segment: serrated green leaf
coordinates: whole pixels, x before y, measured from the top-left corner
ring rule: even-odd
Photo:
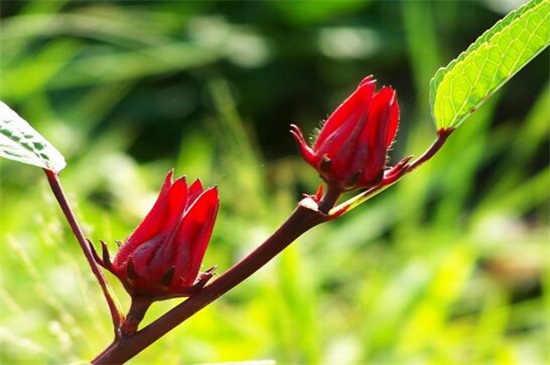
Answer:
[[[430,102],[432,115],[438,129],[456,128],[495,92],[532,59],[550,44],[550,0],[532,0],[516,10],[510,13],[482,35],[465,51],[461,54],[446,67],[438,70],[432,79],[430,85]]]
[[[66,165],[65,159],[58,150],[54,147],[39,133],[6,104],[0,101],[0,156],[5,158],[23,163],[32,165],[51,170],[58,174]]]

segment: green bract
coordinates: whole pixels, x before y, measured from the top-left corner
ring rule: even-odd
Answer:
[[[526,64],[550,44],[550,0],[532,0],[518,9],[510,13],[482,35],[464,52],[444,68],[440,68],[432,79],[430,85],[430,104],[433,117],[438,129],[456,128],[486,100]]]
[[[23,119],[14,111],[4,103],[0,101],[0,156],[5,158],[51,170],[56,173],[60,172],[66,165],[64,158],[58,150],[54,147],[40,134],[35,130]]]

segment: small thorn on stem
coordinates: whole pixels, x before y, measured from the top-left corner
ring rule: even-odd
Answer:
[[[214,275],[214,271],[217,269],[217,265],[215,265],[199,275],[192,287],[190,288],[190,292],[196,293],[197,292],[201,290],[206,284]]]
[[[197,283],[201,283],[204,282],[203,286],[209,280],[215,275],[215,270],[217,269],[217,265],[214,265],[206,271],[200,274],[197,280]]]

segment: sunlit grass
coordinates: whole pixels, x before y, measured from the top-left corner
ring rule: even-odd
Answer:
[[[435,159],[387,191],[338,220],[313,229],[260,272],[144,351],[132,363],[199,363],[272,359],[281,364],[378,364],[401,363],[541,364],[548,361],[549,260],[548,255],[550,177],[547,161],[539,161],[548,144],[547,87],[523,111],[522,121],[495,119],[508,92],[506,87],[453,136]],[[263,159],[249,119],[239,112],[238,91],[220,72],[202,71],[195,74],[204,84],[203,95],[211,109],[195,115],[199,126],[182,137],[179,152],[151,162],[138,163],[127,152],[136,140],[132,123],[113,123],[100,133],[101,123],[146,78],[211,64],[213,55],[178,43],[174,38],[153,37],[181,25],[172,15],[158,12],[165,25],[141,8],[118,9],[113,5],[98,3],[87,12],[87,21],[102,20],[110,27],[98,28],[90,36],[115,42],[125,51],[86,60],[89,44],[55,37],[30,59],[28,45],[36,40],[33,31],[17,39],[17,31],[8,32],[2,96],[21,106],[20,112],[65,154],[69,163],[60,178],[88,237],[95,243],[105,240],[112,249],[134,229],[151,204],[167,171],[174,166],[176,173],[220,188],[222,208],[203,266],[218,265],[220,273],[262,241],[292,210],[301,193],[314,193],[318,183],[317,174],[295,156],[274,160]],[[0,166],[2,184],[0,218],[1,225],[0,362],[8,364],[45,363],[84,363],[110,343],[112,331],[105,302],[39,170],[2,160]],[[450,50],[438,48],[437,39],[427,39],[415,24],[434,21],[422,11],[425,3],[419,2],[402,7],[418,96],[402,103],[402,127],[393,154],[421,152],[435,137],[427,111],[427,79]],[[30,2],[20,13],[44,13],[55,20],[62,2]],[[73,96],[55,108],[51,90],[63,90],[72,84],[83,87],[76,104]],[[90,74],[76,72],[108,58],[111,69],[98,79]],[[11,18],[2,29],[31,29],[39,18]],[[138,15],[151,30],[132,34],[125,19]],[[152,321],[179,301],[156,303],[144,321]],[[123,75],[115,72],[121,58],[133,61]],[[119,284],[108,276],[126,308],[129,302]],[[146,45],[150,51],[163,47],[158,59],[140,51]],[[99,16],[108,7],[110,18]],[[414,47],[422,40],[426,48]],[[310,119],[321,120],[321,112]]]

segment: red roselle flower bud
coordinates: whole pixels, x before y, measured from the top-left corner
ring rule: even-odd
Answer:
[[[101,265],[118,277],[131,296],[139,296],[158,300],[181,296],[188,296],[200,290],[213,274],[213,268],[199,275],[200,266],[212,232],[219,205],[218,191],[215,187],[205,190],[199,180],[188,186],[184,176],[173,182],[172,171],[168,173],[156,202],[143,221],[121,246],[113,262],[111,262],[105,243],[103,243],[103,259],[96,258]]]
[[[370,76],[362,80],[355,92],[350,96],[335,110],[322,127],[312,147],[307,144],[299,127],[292,125],[291,132],[297,142],[304,160],[318,171],[320,175],[328,184],[332,188],[340,192],[375,186],[382,182],[386,168],[387,153],[397,132],[399,120],[399,110],[395,91],[389,87],[384,87],[375,93],[376,81]],[[405,166],[406,160],[399,164],[399,171]],[[392,179],[399,172],[392,169]]]

